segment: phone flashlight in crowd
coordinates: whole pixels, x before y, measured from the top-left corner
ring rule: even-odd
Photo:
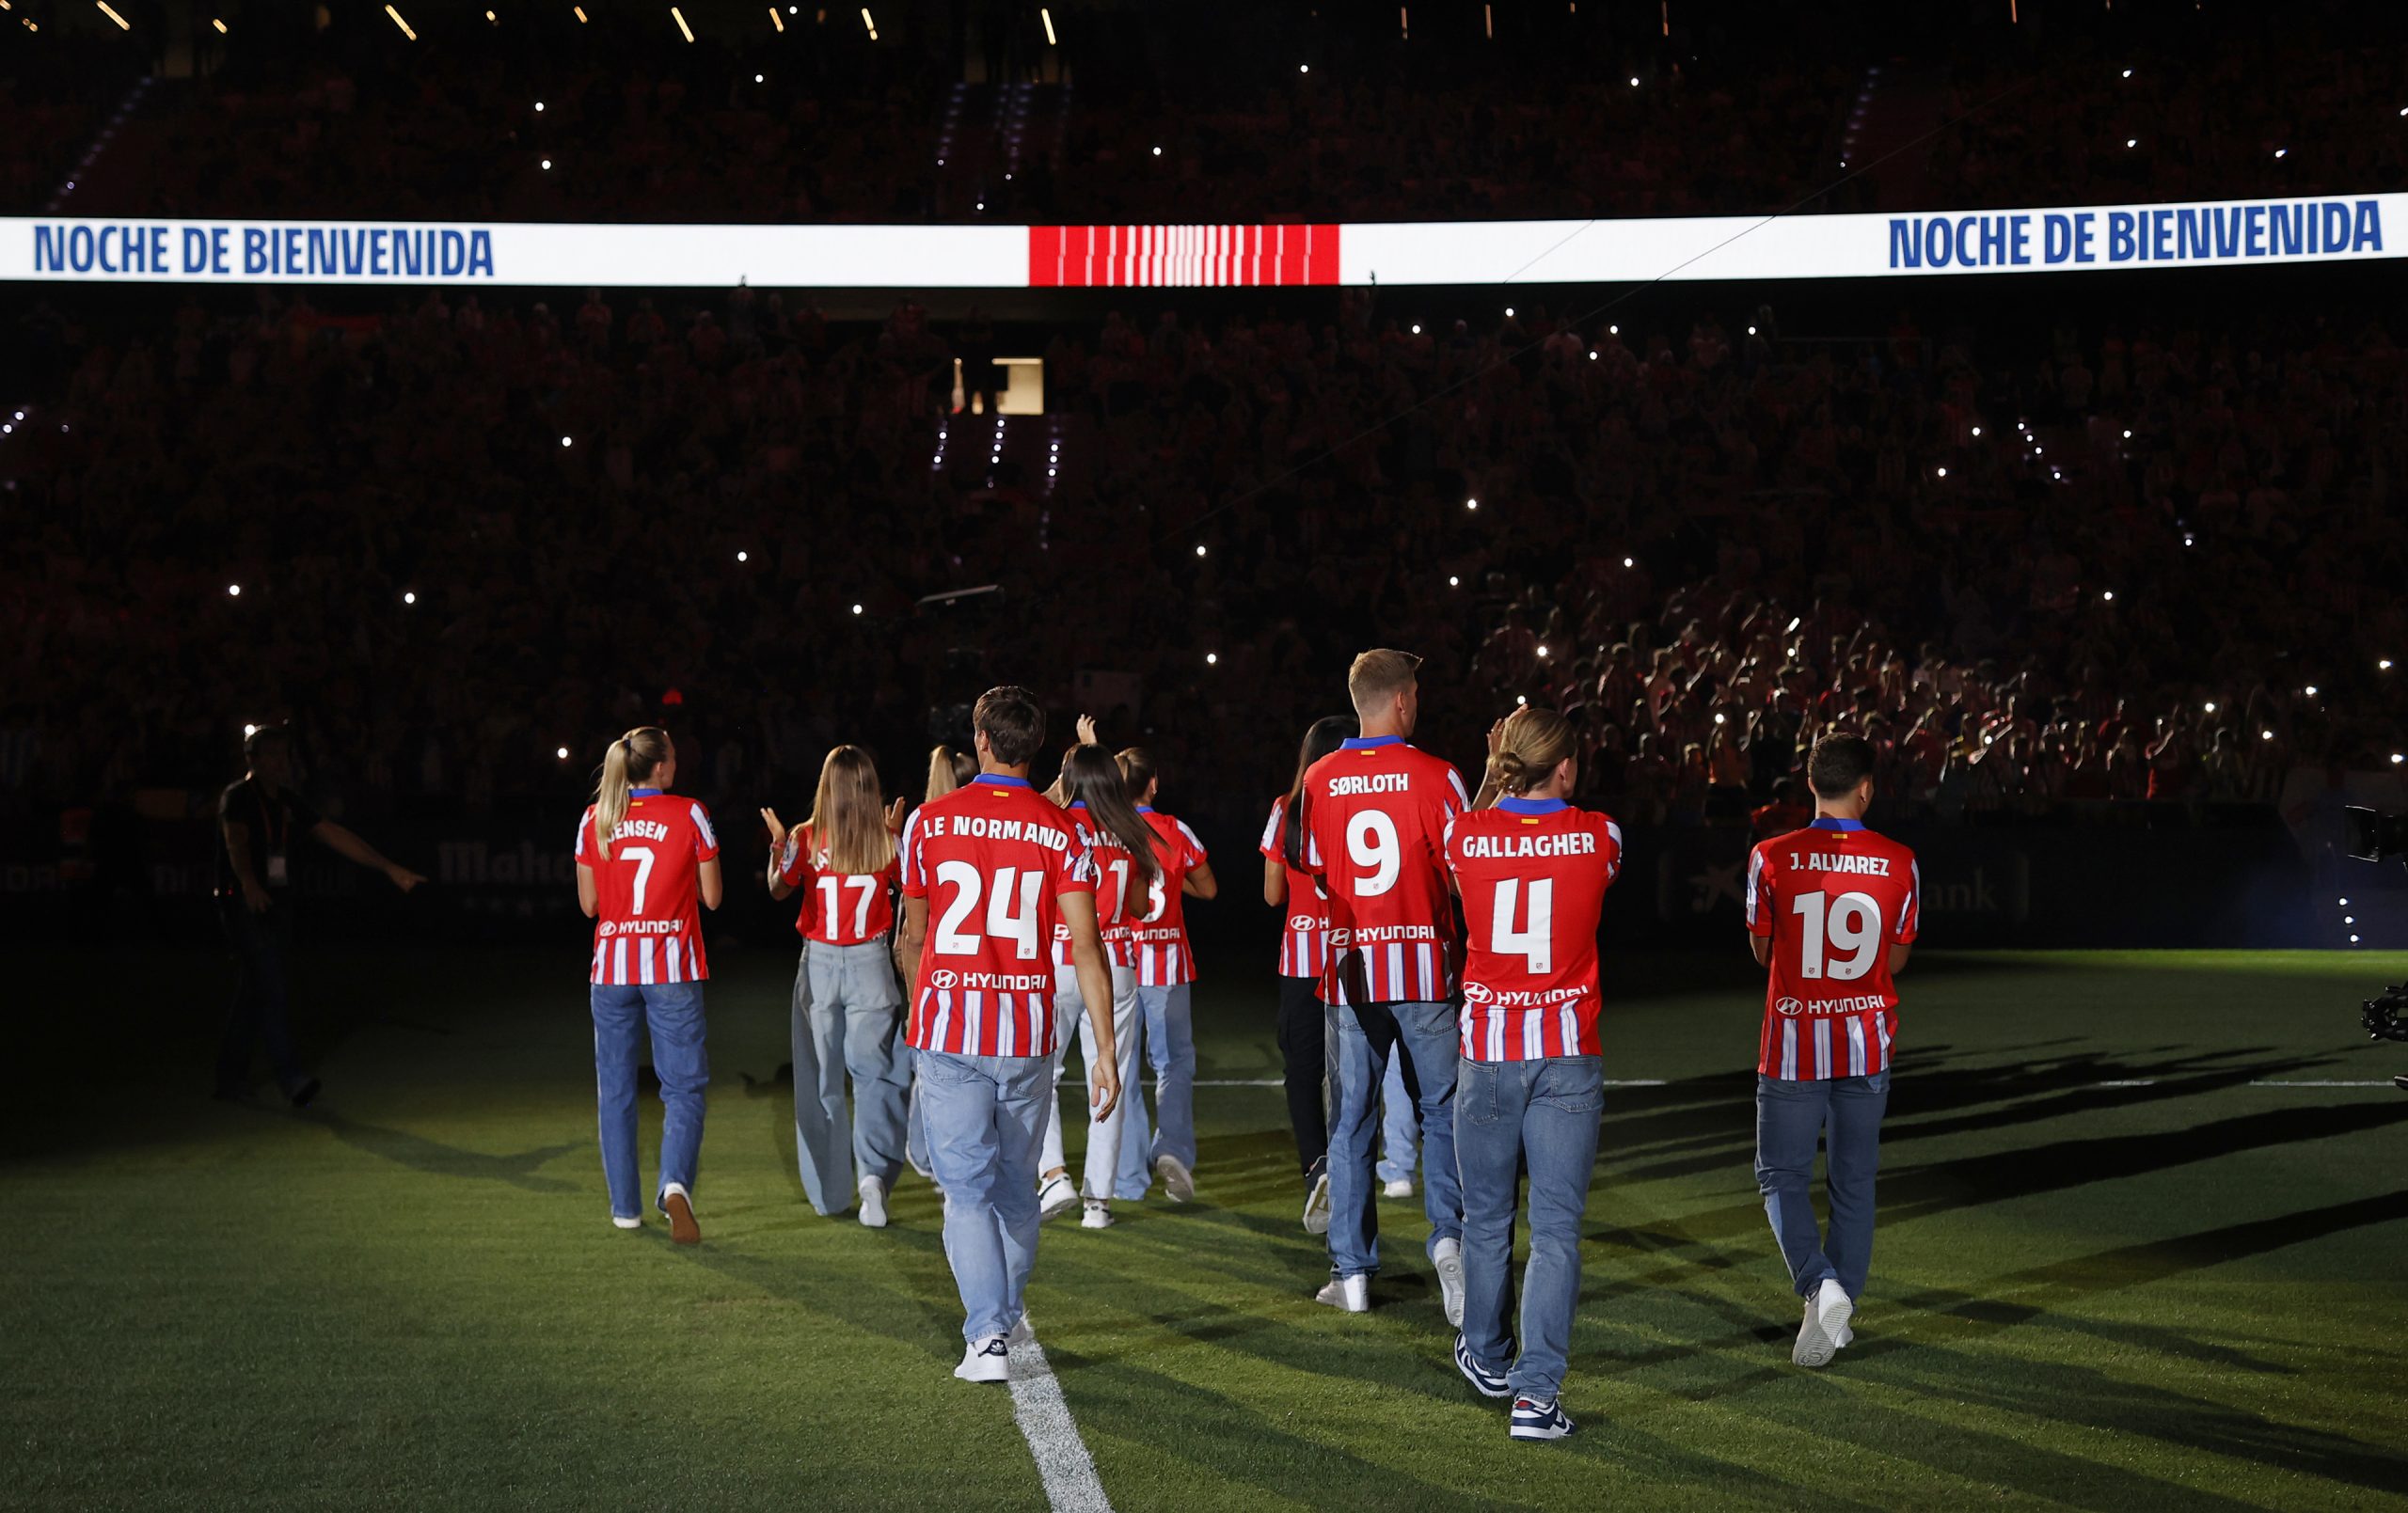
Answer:
[[[242,591],[241,586],[237,583],[228,585],[227,591],[230,597],[239,597]]]
[[[565,745],[556,749],[556,756],[558,760],[566,761],[570,754],[569,749]]]

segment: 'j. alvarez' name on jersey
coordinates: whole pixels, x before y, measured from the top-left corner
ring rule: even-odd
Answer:
[[[1883,856],[1790,852],[1789,865],[1795,869],[1864,875],[1891,876],[1892,873],[1891,859]]]
[[[1329,791],[1331,797],[1378,794],[1402,794],[1410,791],[1410,779],[1407,773],[1381,773],[1356,776],[1339,776],[1330,780]]]
[[[1073,842],[1068,830],[1022,819],[964,813],[960,814],[933,814],[927,817],[923,833],[928,837],[950,836],[994,841],[1034,843],[1058,852],[1068,852]]]
[[[1547,858],[1595,854],[1597,836],[1591,830],[1551,834],[1504,835],[1468,835],[1462,842],[1463,855],[1469,859],[1505,859],[1529,858]]]

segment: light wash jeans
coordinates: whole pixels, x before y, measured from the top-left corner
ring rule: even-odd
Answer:
[[[673,1182],[693,1195],[705,1118],[705,1092],[708,1079],[703,987],[692,984],[589,987],[594,1025],[600,1147],[612,1214],[622,1218],[640,1218],[642,1206],[637,1149],[638,1071],[647,1030],[664,1112],[656,1199]]]
[[[1403,1085],[1402,1058],[1391,1058],[1382,1094],[1382,1145],[1376,1172],[1382,1183],[1413,1178],[1418,1163],[1418,1120],[1415,1103]]]
[[[1153,1181],[1153,1160],[1164,1154],[1174,1156],[1193,1173],[1197,1158],[1193,1099],[1196,1064],[1191,1018],[1192,984],[1136,988],[1144,1017],[1145,1053],[1154,1071],[1154,1117],[1150,1127],[1134,1080],[1124,1084],[1124,1099],[1130,1104],[1130,1124],[1122,1142],[1117,1197],[1132,1200],[1143,1198]]]
[[[1331,1219],[1327,1238],[1333,1275],[1376,1272],[1380,1264],[1372,1142],[1386,1064],[1401,1059],[1404,1084],[1419,1110],[1423,1150],[1423,1201],[1432,1230],[1425,1250],[1462,1234],[1462,1197],[1455,1153],[1453,1104],[1459,1033],[1455,1008],[1448,1002],[1402,1002],[1328,1007],[1335,1029],[1337,1100],[1331,1120],[1329,1163]]]
[[[1113,965],[1109,969],[1113,996],[1112,1014],[1117,1065],[1122,1095],[1111,1117],[1098,1124],[1090,1112],[1081,1190],[1085,1198],[1111,1197],[1137,1079],[1139,1009],[1134,969]],[[1056,966],[1055,1007],[1057,1044],[1053,1071],[1054,1089],[1039,1162],[1039,1174],[1067,1166],[1059,1087],[1074,1025],[1084,1065],[1090,1069],[1086,1085],[1091,1098],[1097,1050],[1073,968]]]
[[[1891,1078],[1887,1071],[1867,1076],[1792,1080],[1758,1075],[1756,1174],[1768,1218],[1799,1297],[1810,1297],[1825,1279],[1836,1278],[1851,1300],[1860,1297],[1868,1276],[1875,1221],[1875,1185],[1878,1163],[1878,1130],[1885,1110]],[[1809,1189],[1818,1139],[1827,1143],[1828,1245],[1819,1233]]]
[[[1465,1294],[1463,1332],[1467,1352],[1492,1370],[1505,1367],[1515,1395],[1543,1402],[1556,1399],[1566,1367],[1580,1274],[1579,1232],[1597,1150],[1603,1096],[1602,1058],[1579,1056],[1499,1062],[1460,1061],[1454,1102],[1455,1148],[1463,1184]],[[1529,1253],[1521,1284],[1520,1352],[1515,1357],[1508,1327],[1514,1293],[1512,1260],[1518,1172],[1528,1170]]]
[[[849,947],[806,941],[792,991],[790,1029],[799,1168],[806,1197],[816,1213],[829,1216],[853,1206],[858,1177],[877,1176],[891,1190],[903,1165],[911,1074],[901,1032],[901,1001],[886,942],[882,940]],[[851,1078],[853,1108],[848,1143],[846,1080]]]
[[[923,1051],[917,1058],[922,1108],[937,1180],[947,1198],[943,1231],[946,1253],[965,1312],[964,1338],[972,1342],[1010,1332],[1022,1316],[1025,1287],[1035,1258],[1040,1227],[1036,1178],[1052,1084],[1052,1058],[975,1056]]]

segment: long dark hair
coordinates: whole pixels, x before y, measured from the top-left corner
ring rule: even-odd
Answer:
[[[1084,803],[1088,813],[1130,852],[1137,891],[1149,892],[1160,874],[1156,832],[1137,812],[1128,794],[1122,770],[1115,758],[1101,746],[1079,746],[1066,754],[1058,781],[1067,802]]]
[[[1339,749],[1344,741],[1354,735],[1358,723],[1351,717],[1332,716],[1316,720],[1303,738],[1294,777],[1285,800],[1280,846],[1288,866],[1298,871],[1305,870],[1305,835],[1303,807],[1306,774],[1314,764]]]

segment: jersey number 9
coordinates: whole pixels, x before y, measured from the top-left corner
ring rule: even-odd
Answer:
[[[1359,873],[1353,890],[1357,898],[1383,895],[1394,887],[1402,871],[1402,846],[1394,820],[1380,810],[1365,810],[1347,818],[1346,840],[1351,860]]]

